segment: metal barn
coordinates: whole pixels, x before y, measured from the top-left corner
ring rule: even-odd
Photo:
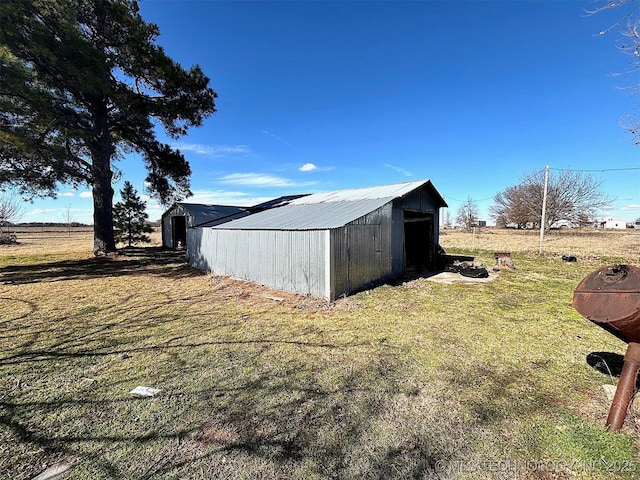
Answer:
[[[439,209],[448,206],[430,181],[426,180],[384,186],[319,193],[295,199],[284,205],[213,226],[188,229],[188,242],[191,246],[187,252],[189,263],[194,267],[214,273],[251,281],[288,291],[322,297],[332,301],[344,295],[367,288],[382,281],[405,273],[408,269],[428,267],[435,259],[438,247]]]
[[[187,203],[180,203],[175,204],[163,214],[161,219],[162,231],[162,241],[163,247],[170,248],[187,247],[187,231],[188,229],[207,222],[212,222],[228,220],[234,216],[245,211],[244,207],[217,205],[211,205]]]

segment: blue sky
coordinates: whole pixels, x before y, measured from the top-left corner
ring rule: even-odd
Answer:
[[[640,148],[621,125],[621,119],[638,113],[638,99],[625,88],[640,82],[638,73],[618,75],[630,69],[630,59],[618,50],[622,37],[616,29],[599,35],[627,12],[621,9],[590,16],[584,13],[598,4],[590,1],[549,1],[297,2],[227,2],[203,0],[143,0],[140,4],[143,18],[160,26],[159,42],[169,55],[186,67],[199,63],[219,95],[216,114],[175,144],[191,162],[193,202],[248,205],[282,195],[430,179],[449,203],[451,216],[469,196],[480,206],[481,218],[493,223],[486,212],[495,193],[517,183],[523,175],[546,167],[592,170],[640,168]],[[640,170],[615,170],[594,174],[615,201],[605,215],[630,220],[640,217]],[[69,205],[76,221],[91,223],[92,207],[90,190],[74,191],[62,185],[57,200],[38,200],[27,206],[20,221],[62,221]],[[116,164],[143,195],[144,166],[139,158],[132,156]],[[162,208],[149,199],[148,208],[151,220],[160,218]]]

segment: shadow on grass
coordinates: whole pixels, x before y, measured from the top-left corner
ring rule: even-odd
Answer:
[[[603,374],[613,378],[620,378],[624,362],[624,355],[611,352],[603,352],[592,352],[587,355],[586,360],[587,364],[594,369]],[[635,390],[640,392],[640,375],[636,379]]]
[[[134,293],[111,304],[79,309],[67,318],[39,320],[28,333],[20,321],[7,331],[14,349],[0,356],[0,370],[9,374],[0,380],[0,439],[9,449],[2,452],[9,459],[0,465],[0,478],[32,478],[38,471],[65,458],[76,459],[72,473],[79,478],[393,478],[436,478],[436,466],[459,454],[458,442],[440,416],[425,419],[421,407],[438,403],[430,399],[414,407],[418,393],[405,374],[396,347],[348,338],[343,341],[299,341],[290,333],[251,324],[259,319],[246,314],[217,319],[216,310],[200,309],[212,301],[203,294],[183,295],[166,291],[161,299],[151,304],[139,303]],[[153,377],[163,391],[156,397],[148,399],[131,398],[127,391]],[[187,326],[205,313],[211,318],[192,331]],[[98,380],[84,383],[94,370]],[[240,339],[232,336],[251,325]],[[173,332],[159,338],[159,331]],[[351,365],[352,354],[360,363]]]
[[[77,458],[76,475],[98,478],[304,478],[310,475],[326,478],[439,478],[436,467],[462,453],[458,440],[441,418],[423,418],[411,406],[418,392],[404,384],[402,368],[384,352],[365,363],[342,372],[334,385],[322,380],[323,370],[312,362],[289,361],[289,365],[272,365],[255,352],[254,346],[239,345],[244,353],[242,365],[208,385],[190,392],[168,391],[150,399],[124,397],[93,400],[80,393],[63,400],[32,402],[22,400],[0,401],[0,431],[23,451],[40,452],[36,467],[65,456]],[[43,423],[53,417],[65,418],[68,425],[52,426]],[[0,470],[0,476],[14,472]],[[277,341],[268,348],[278,348]],[[356,345],[342,345],[346,350]]]
[[[193,269],[186,264],[184,252],[163,249],[159,247],[129,247],[119,251],[116,257],[94,257],[85,259],[23,265],[4,266],[0,268],[0,284],[21,284],[67,280],[136,275],[146,271],[153,274],[171,277],[179,277],[203,275],[203,272]]]

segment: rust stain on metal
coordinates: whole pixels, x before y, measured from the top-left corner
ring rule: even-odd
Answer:
[[[625,342],[640,342],[640,268],[627,265],[615,265],[598,270],[589,275],[580,282],[574,293],[573,304],[576,310],[586,318],[612,333]]]
[[[575,309],[582,315],[628,344],[623,368],[606,424],[608,429],[614,431],[621,429],[635,389],[637,375],[640,368],[640,268],[628,265],[613,265],[594,272],[583,279],[574,292],[573,303]]]

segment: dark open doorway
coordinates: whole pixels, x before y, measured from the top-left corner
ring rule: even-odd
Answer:
[[[173,241],[172,246],[174,248],[186,247],[186,220],[185,216],[175,216],[171,218],[172,228],[172,237]]]
[[[434,251],[433,216],[429,214],[405,211],[404,216],[405,259],[405,269],[415,269],[419,271],[423,270],[432,264]]]

